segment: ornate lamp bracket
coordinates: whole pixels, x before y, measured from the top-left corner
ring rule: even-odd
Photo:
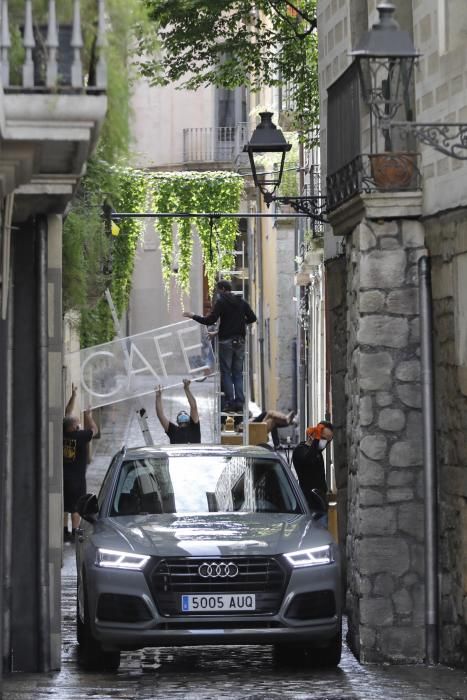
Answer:
[[[411,122],[391,122],[391,128],[396,129],[402,134],[407,136],[412,135],[420,142],[431,147],[447,156],[462,160],[467,160],[467,123],[433,123]]]
[[[297,213],[301,213],[313,219],[324,223],[328,223],[327,215],[328,205],[326,196],[299,196],[295,197],[283,196],[277,197],[266,191],[263,195],[265,203],[268,207],[273,202],[288,205],[294,209]]]

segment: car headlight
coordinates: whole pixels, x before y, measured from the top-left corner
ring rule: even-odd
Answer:
[[[102,548],[97,548],[95,564],[100,567],[107,568],[114,568],[132,570],[142,570],[150,557],[148,556],[130,553],[114,550]]]
[[[328,564],[334,561],[331,546],[328,545],[302,550],[283,554],[287,560],[294,568],[305,567]]]

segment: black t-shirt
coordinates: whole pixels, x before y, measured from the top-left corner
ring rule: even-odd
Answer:
[[[325,467],[322,453],[313,442],[311,446],[305,442],[302,442],[294,449],[292,459],[295,470],[297,474],[300,485],[306,496],[312,489],[316,489],[323,494],[327,494],[327,485],[325,477]]]
[[[169,426],[166,432],[170,440],[171,444],[201,443],[200,422],[195,423],[190,416],[190,423],[185,427],[181,427],[169,421]]]
[[[245,337],[246,331],[246,324],[250,324],[257,321],[256,316],[247,302],[242,298],[230,292],[222,292],[219,296],[211,312],[206,316],[193,315],[192,319],[199,323],[208,326],[213,324],[220,318],[218,337],[219,341],[237,337]]]
[[[63,434],[63,469],[68,478],[79,480],[85,476],[87,464],[87,445],[92,439],[93,433],[90,429],[67,432]]]

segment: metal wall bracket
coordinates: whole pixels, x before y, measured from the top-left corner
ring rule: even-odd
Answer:
[[[327,215],[328,207],[327,198],[324,196],[301,196],[294,197],[282,196],[278,197],[268,193],[263,194],[265,203],[268,207],[273,202],[281,204],[288,205],[293,208],[296,212],[304,214],[313,219],[324,223],[328,223]]]
[[[397,130],[404,135],[412,135],[420,142],[431,147],[447,156],[462,160],[467,160],[467,123],[430,123],[408,122],[391,122],[391,128]]]

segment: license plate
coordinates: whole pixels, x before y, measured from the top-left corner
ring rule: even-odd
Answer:
[[[209,595],[181,595],[181,602],[182,612],[221,612],[244,611],[254,611],[256,607],[255,598],[255,594],[213,594]]]

